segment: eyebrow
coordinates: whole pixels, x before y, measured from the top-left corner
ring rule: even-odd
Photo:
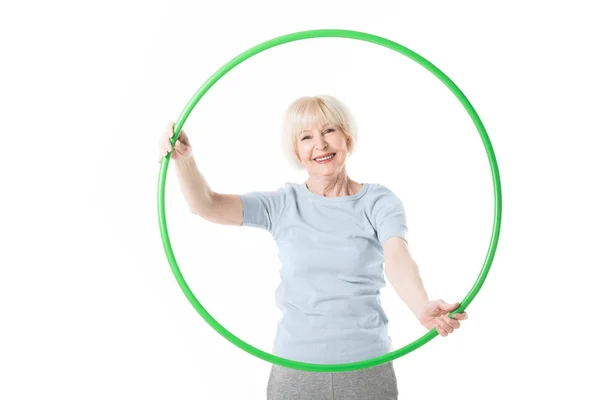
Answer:
[[[327,127],[327,126],[331,126],[333,124],[329,123],[327,123],[323,125],[321,129],[323,129]],[[306,132],[310,132],[310,130],[304,130],[300,133],[302,134]]]

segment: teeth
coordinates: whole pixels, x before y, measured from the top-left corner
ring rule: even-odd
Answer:
[[[322,158],[317,158],[314,160],[319,161],[323,161],[331,158],[335,155],[333,153],[332,155]]]

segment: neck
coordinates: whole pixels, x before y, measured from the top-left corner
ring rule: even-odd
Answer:
[[[357,193],[356,187],[357,183],[353,181],[344,173],[333,177],[325,176],[310,176],[306,183],[308,190],[320,196],[329,197],[350,196]]]

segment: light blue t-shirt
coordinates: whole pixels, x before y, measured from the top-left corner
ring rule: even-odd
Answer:
[[[363,361],[393,351],[391,340],[388,335],[388,319],[380,303],[380,289],[385,286],[383,267],[383,244],[390,236],[398,236],[407,241],[406,215],[402,201],[390,190],[381,184],[364,183],[359,193],[350,196],[326,197],[311,193],[304,183],[288,183],[277,191],[251,192],[241,195],[244,211],[243,226],[258,227],[270,232],[278,245],[279,251],[281,281],[276,291],[276,303],[282,314],[277,330],[272,354],[285,358],[308,363],[331,364]]]

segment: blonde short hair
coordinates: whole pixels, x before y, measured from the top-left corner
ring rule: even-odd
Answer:
[[[343,132],[347,138],[350,138],[350,142],[348,155],[352,154],[356,146],[357,132],[355,122],[348,108],[340,101],[333,96],[325,95],[311,96],[302,97],[294,101],[288,108],[285,114],[282,125],[283,137],[282,143],[285,155],[292,165],[299,169],[303,168],[297,154],[297,136],[305,129],[310,127],[314,124],[321,124],[330,123]]]

